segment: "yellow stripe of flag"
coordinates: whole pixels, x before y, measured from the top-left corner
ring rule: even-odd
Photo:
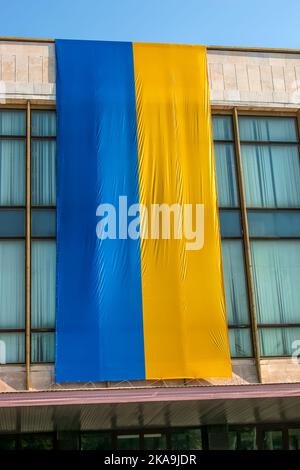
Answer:
[[[141,239],[141,259],[144,339],[146,372],[146,379],[222,377],[231,375],[222,272],[214,161],[213,159],[209,94],[205,47],[193,46],[133,43],[137,116],[140,203],[145,205],[150,213],[151,204],[193,204],[204,204],[204,247],[200,250],[186,250],[187,239]]]

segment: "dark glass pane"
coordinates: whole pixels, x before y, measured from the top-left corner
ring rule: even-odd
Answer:
[[[253,237],[300,237],[300,211],[248,211],[248,216],[249,234]]]
[[[221,236],[224,237],[237,237],[241,236],[241,235],[240,212],[236,210],[221,210],[219,211],[220,217],[220,222]]]
[[[238,450],[255,450],[256,448],[256,429],[254,428],[245,428],[245,429],[238,431]]]
[[[272,431],[264,431],[263,448],[265,450],[278,450],[283,449],[283,442],[282,431],[280,430]]]
[[[228,433],[229,443],[229,450],[256,450],[256,432],[255,428],[243,428],[238,430],[230,429]]]
[[[32,223],[31,228],[33,237],[56,237],[56,213],[55,209],[51,210],[45,210],[33,209],[31,214],[32,218],[31,217]]]
[[[41,434],[32,434],[28,435],[22,435],[21,438],[21,447],[22,449],[35,450],[50,450],[54,448],[54,437],[51,433],[50,435],[46,434],[45,435]]]
[[[233,144],[215,143],[214,146],[216,165],[217,181],[218,197],[218,201],[219,207],[238,207],[238,193],[236,179],[235,159],[234,154]]]
[[[112,439],[111,434],[107,433],[82,433],[81,436],[81,450],[111,450],[112,448]]]
[[[147,450],[162,450],[167,448],[166,439],[166,438],[165,434],[158,433],[152,434],[144,434],[144,448]]]
[[[56,136],[56,115],[55,111],[45,111],[35,110],[37,111],[32,111],[31,116],[31,132],[32,136]]]
[[[57,433],[57,448],[60,450],[79,450],[79,433],[75,431],[60,431],[60,429]]]
[[[300,450],[300,429],[290,429],[288,430],[289,444],[289,449],[292,450]]]
[[[227,116],[223,115],[225,116],[213,116],[212,118],[213,130],[213,136],[214,140],[233,140],[232,124],[232,120],[231,116]]]
[[[229,448],[229,440],[228,427],[225,425],[216,425],[212,426],[208,426],[208,434],[209,446],[209,450],[228,450]]]
[[[0,435],[0,450],[12,450],[16,448],[16,440],[15,436],[5,435]]]
[[[202,437],[200,429],[182,429],[184,430],[173,431],[171,435],[171,448],[174,450],[193,450],[202,449]]]
[[[231,328],[227,331],[229,331],[229,335],[230,347],[231,357],[235,358],[242,357],[252,357],[252,347],[250,329],[248,328]]]
[[[298,351],[299,347],[297,342],[299,341],[300,335],[300,327],[276,327],[274,328],[259,328],[259,334],[261,354],[263,356],[290,356]]]
[[[0,237],[20,237],[25,236],[25,210],[0,210]]]
[[[121,435],[117,436],[117,449],[122,450],[139,450],[140,448],[140,438],[139,434],[135,434],[133,435]]]
[[[33,363],[54,362],[55,348],[55,332],[46,332],[44,333],[31,333],[31,359]]]
[[[289,117],[261,117],[239,116],[239,127],[240,139],[246,141],[264,141],[297,142],[297,134],[296,119]]]
[[[26,111],[17,110],[0,110],[0,135],[9,136],[7,135],[16,136],[26,136]]]

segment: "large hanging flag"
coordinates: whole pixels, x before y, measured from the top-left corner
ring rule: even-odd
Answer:
[[[200,46],[57,40],[56,44],[57,86],[57,310],[56,382],[222,377],[231,375],[222,272],[214,161],[213,157],[208,79],[205,48]],[[163,208],[168,212],[170,225],[163,230]],[[150,213],[161,224],[158,229],[149,218]],[[192,221],[202,227],[187,226]]]

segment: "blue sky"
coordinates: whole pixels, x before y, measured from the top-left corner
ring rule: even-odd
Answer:
[[[0,36],[11,36],[111,40],[159,42],[169,42],[216,45],[251,46],[300,48],[300,0],[294,0],[211,0],[0,0]]]

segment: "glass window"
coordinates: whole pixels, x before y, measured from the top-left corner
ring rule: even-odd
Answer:
[[[272,431],[266,431],[264,432],[263,443],[263,449],[266,450],[278,450],[283,449],[283,440],[282,431],[280,430],[274,430]]]
[[[26,111],[20,110],[0,110],[0,136],[26,136]]]
[[[285,208],[300,207],[300,174],[299,153],[297,145],[292,146],[276,145],[261,146],[259,145],[241,145],[241,151],[247,207],[256,207]]]
[[[25,140],[0,140],[0,205],[5,206],[20,206],[25,205]]]
[[[289,445],[289,449],[292,450],[300,450],[300,429],[289,429],[288,431]]]
[[[232,119],[230,115],[216,115],[212,117],[213,132],[213,136],[214,140],[233,140]]]
[[[23,434],[20,439],[21,449],[36,450],[52,450],[54,447],[54,436],[51,434]]]
[[[7,435],[0,435],[0,450],[11,450],[16,449],[16,445],[17,441],[15,436]]]
[[[257,314],[258,323],[276,323],[280,324],[289,323],[300,323],[300,317],[300,240],[280,240],[264,241],[258,240],[251,242],[251,246],[255,289]]]
[[[208,432],[209,450],[228,450],[229,448],[229,442],[228,427],[225,425],[214,425],[212,426],[208,426]]]
[[[221,143],[215,142],[214,146],[214,150],[216,163],[217,185],[218,191],[218,199],[219,207],[238,207],[238,194],[236,178],[236,173],[234,153],[234,149],[233,144]]]
[[[249,322],[248,300],[246,283],[243,251],[242,242],[238,240],[222,240],[222,252],[223,266],[226,301],[227,317],[228,323],[233,325],[248,324]]]
[[[144,434],[144,449],[149,450],[157,450],[166,449],[167,447],[166,440],[166,436],[165,434],[157,433],[150,433],[148,434]]]
[[[25,249],[23,241],[8,241],[0,240],[0,328],[24,328],[25,324],[24,318],[25,314]]]
[[[55,352],[55,332],[45,332],[41,333],[37,332],[32,332],[31,337],[31,359],[33,363],[47,362],[54,362]]]
[[[276,328],[270,327],[264,328],[260,327],[259,330],[260,347],[262,356],[292,356],[292,355],[298,347],[296,341],[300,341],[300,327],[274,327]]]
[[[174,450],[193,450],[202,449],[202,440],[201,429],[184,429],[182,430],[172,431],[171,436],[171,448]]]
[[[248,217],[249,233],[250,237],[300,237],[300,211],[291,210],[279,211],[264,211],[260,210],[258,211],[252,210],[248,212]]]
[[[240,212],[237,210],[222,210],[222,208],[219,212],[220,222],[221,236],[224,237],[241,237],[241,227]]]
[[[117,438],[117,449],[120,450],[139,450],[140,448],[140,438],[139,434],[133,434],[131,435],[118,435]]]
[[[56,248],[55,241],[45,241],[32,241],[32,258],[31,267],[32,271],[31,292],[31,309],[32,315],[31,324],[32,328],[54,328],[55,324],[55,307],[56,267]]]
[[[25,337],[24,333],[5,333],[0,331],[0,362],[4,364],[13,363],[24,363],[25,359]]]
[[[111,434],[107,433],[88,432],[86,433],[81,433],[81,450],[111,450],[112,448],[112,439]]]
[[[79,445],[79,433],[76,431],[66,430],[68,431],[62,431],[60,429],[57,433],[57,441],[56,445],[59,450],[79,450],[80,446]]]
[[[56,115],[54,111],[40,110],[33,110],[31,114],[31,148],[32,154],[31,183],[31,203],[33,207],[31,215],[31,237],[56,237],[56,212],[54,208],[37,209],[36,206],[55,206],[56,200]],[[46,362],[53,362],[55,353],[55,324],[56,296],[55,292],[56,286],[56,245],[55,240],[32,240],[31,278],[31,359],[33,363]]]
[[[252,357],[253,353],[252,352],[252,348],[251,335],[250,328],[229,328],[228,333],[229,331],[229,337],[231,357],[235,358],[242,357]]]
[[[49,111],[33,110],[31,114],[31,136],[40,136],[44,137],[49,136],[51,137],[56,136],[56,115],[55,111]]]
[[[25,207],[26,170],[26,110],[0,110],[0,207],[0,253],[0,362],[24,363],[25,295],[25,240],[6,240],[10,238],[25,238],[25,228],[26,216]],[[55,241],[46,240],[40,241],[34,240],[32,244],[31,257],[31,296],[32,362],[53,361],[54,355],[55,302]],[[32,189],[31,200],[32,205],[54,205],[56,196],[55,175],[55,150],[56,121],[55,112],[35,110],[31,112],[31,132],[32,142],[31,154],[32,160],[31,177]],[[56,237],[56,219],[55,210],[32,210],[32,237]]]
[[[55,209],[47,209],[43,210],[37,209],[33,209],[31,213],[31,228],[32,232],[31,233],[32,237],[56,237],[56,213]],[[1,217],[1,212],[0,215]]]
[[[229,450],[256,450],[256,429],[249,427],[250,428],[246,428],[236,429],[231,429],[228,431],[229,443]]]
[[[239,116],[239,132],[241,141],[258,141],[281,142],[297,142],[297,126],[295,118],[277,117],[266,117],[244,116]]]
[[[8,210],[4,209],[0,209],[0,237],[25,237],[25,210],[9,209]]]
[[[49,141],[45,140],[34,140],[32,143],[32,205],[55,205],[56,201],[56,179],[55,175],[56,169],[56,143],[53,139]]]

